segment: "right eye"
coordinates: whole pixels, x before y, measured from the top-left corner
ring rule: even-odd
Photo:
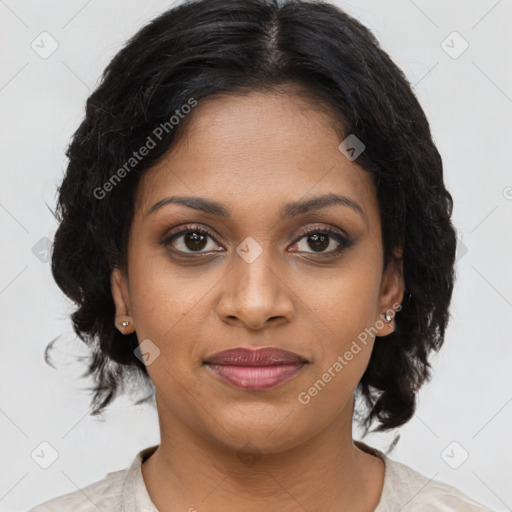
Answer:
[[[167,246],[172,246],[171,250],[187,254],[204,254],[207,252],[218,252],[225,249],[215,249],[212,247],[204,253],[204,249],[209,247],[207,245],[218,245],[215,240],[215,237],[208,231],[193,225],[189,226],[186,226],[178,232],[171,233],[162,241],[162,245]],[[216,244],[209,244],[207,239],[211,239]]]

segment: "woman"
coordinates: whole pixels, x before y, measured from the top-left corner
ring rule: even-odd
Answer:
[[[456,237],[451,221],[452,197],[444,187],[442,160],[432,140],[428,122],[405,77],[366,28],[333,5],[317,2],[249,0],[199,0],[179,5],[157,17],[138,32],[107,66],[101,83],[87,101],[86,114],[67,151],[69,166],[60,190],[52,266],[55,282],[78,306],[72,317],[75,331],[92,350],[89,372],[97,379],[92,402],[95,415],[138,378],[155,392],[162,442],[139,452],[131,465],[79,491],[53,499],[33,509],[38,512],[62,510],[146,511],[308,511],[489,510],[453,487],[430,479],[351,436],[354,416],[367,431],[384,431],[403,426],[414,414],[418,389],[430,378],[428,356],[443,344],[454,280]]]

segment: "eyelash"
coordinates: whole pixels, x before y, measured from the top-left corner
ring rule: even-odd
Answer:
[[[327,226],[321,228],[317,227],[306,230],[291,244],[294,245],[303,239],[314,234],[318,234],[327,235],[333,238],[340,244],[338,248],[327,252],[311,253],[307,252],[305,253],[321,258],[327,256],[337,255],[347,248],[353,245],[352,241],[331,227]],[[193,232],[210,237],[218,246],[219,244],[214,235],[206,229],[201,228],[196,225],[186,225],[179,232],[173,233],[163,239],[161,243],[164,247],[168,245],[177,238],[188,233]],[[182,255],[187,255],[183,257],[196,257],[209,254],[202,252],[186,252],[177,250],[173,250]],[[224,251],[215,251],[219,253]]]

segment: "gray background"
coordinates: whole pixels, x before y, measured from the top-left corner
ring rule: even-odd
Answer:
[[[140,449],[159,442],[156,411],[149,405],[133,407],[128,399],[118,399],[101,420],[88,418],[88,382],[76,377],[85,368],[73,362],[73,354],[87,354],[80,341],[74,340],[68,316],[73,309],[52,280],[45,250],[45,238],[51,239],[57,226],[45,202],[53,209],[56,189],[66,165],[64,150],[83,115],[85,100],[95,86],[104,67],[132,34],[153,17],[174,4],[164,1],[30,1],[0,0],[0,36],[3,49],[0,62],[1,154],[0,222],[2,237],[0,285],[1,322],[0,393],[1,461],[0,510],[23,511],[49,498],[76,490],[104,477],[106,473],[127,467]],[[510,164],[512,97],[511,53],[512,4],[511,0],[459,1],[368,0],[336,3],[369,27],[409,79],[427,115],[444,162],[446,183],[454,198],[454,222],[460,234],[456,284],[445,346],[434,360],[433,381],[420,391],[418,413],[401,431],[401,440],[390,456],[431,477],[456,486],[475,499],[498,511],[512,510],[512,490],[510,484],[512,444],[512,387],[511,383],[512,337],[509,329],[512,318],[512,176]],[[45,441],[52,445],[59,456],[51,466],[43,470],[30,455]],[[30,45],[41,44],[43,30],[59,43],[56,51],[44,60]],[[55,352],[58,372],[43,362],[43,351],[50,339],[63,334]],[[365,442],[384,449],[393,438],[392,434],[366,437]],[[470,46],[459,56],[465,40]],[[456,469],[459,464],[467,451],[469,457]]]

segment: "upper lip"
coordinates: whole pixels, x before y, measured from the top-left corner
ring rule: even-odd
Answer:
[[[305,358],[295,353],[273,347],[268,347],[257,349],[238,347],[239,348],[230,349],[218,352],[209,357],[204,362],[208,364],[234,365],[241,366],[269,366],[289,364],[301,364],[309,362]]]

